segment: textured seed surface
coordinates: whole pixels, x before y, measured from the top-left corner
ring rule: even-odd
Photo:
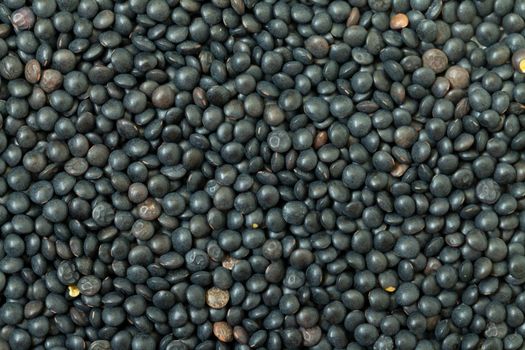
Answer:
[[[52,69],[47,69],[42,72],[40,83],[40,87],[47,93],[53,92],[61,86],[63,81],[63,78],[60,72],[56,70]]]
[[[440,73],[446,70],[448,66],[448,58],[444,52],[438,49],[429,49],[424,53],[422,57],[423,61],[423,65],[431,69],[436,73]]]
[[[211,307],[215,309],[219,309],[225,307],[228,303],[230,297],[228,291],[218,288],[214,287],[206,291],[206,303]]]
[[[154,199],[150,198],[145,200],[145,201],[138,205],[138,210],[139,216],[141,219],[149,221],[154,220],[160,216],[161,212],[161,208],[160,204]]]
[[[213,332],[214,334],[217,338],[218,339],[223,342],[231,342],[233,339],[233,333],[232,328],[227,322],[221,321],[222,322],[217,322],[213,324]]]
[[[40,80],[41,76],[41,68],[40,63],[36,60],[34,59],[27,61],[24,72],[25,78],[29,83],[36,84]]]
[[[35,16],[31,8],[27,7],[23,7],[18,9],[11,14],[11,21],[14,27],[19,30],[25,30],[29,29],[34,25],[35,21]]]
[[[230,270],[232,270],[235,265],[240,261],[236,259],[231,257],[232,256],[227,256],[222,262],[222,266],[227,269]]]

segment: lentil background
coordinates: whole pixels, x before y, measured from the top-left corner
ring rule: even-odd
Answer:
[[[438,0],[210,0],[0,0],[0,349],[72,350],[345,349],[403,350],[462,349],[502,350],[525,349],[525,152],[525,0],[446,1]]]

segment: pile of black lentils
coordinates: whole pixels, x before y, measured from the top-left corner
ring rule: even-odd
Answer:
[[[525,0],[501,0],[1,0],[0,13],[0,350],[145,350],[236,349],[510,350],[525,349]]]

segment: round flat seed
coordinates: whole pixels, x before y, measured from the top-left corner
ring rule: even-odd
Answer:
[[[489,204],[494,204],[499,198],[501,193],[501,189],[498,183],[491,179],[482,179],[476,187],[476,196],[482,203]]]
[[[154,199],[152,198],[148,198],[137,206],[138,212],[139,217],[144,220],[149,221],[151,221],[157,219],[160,215],[162,211],[162,208],[160,203]]]
[[[47,94],[56,90],[61,86],[63,81],[63,77],[61,73],[59,71],[52,69],[48,69],[43,71],[41,77],[40,82],[40,86]]]
[[[24,71],[24,75],[26,80],[30,83],[34,84],[38,83],[41,77],[41,67],[39,62],[35,59],[31,59],[26,63]]]
[[[17,30],[27,30],[33,27],[35,20],[35,15],[32,10],[28,7],[22,7],[14,11],[11,15],[11,22]]]
[[[408,16],[402,13],[399,13],[391,17],[390,22],[390,28],[396,30],[402,29],[407,27],[409,23],[409,19]]]
[[[77,287],[81,295],[92,296],[98,293],[101,287],[101,281],[95,276],[90,275],[92,276],[85,276],[80,279],[77,284]]]
[[[215,309],[220,309],[224,307],[228,304],[230,297],[229,292],[216,287],[212,287],[206,291],[206,304],[211,307]]]
[[[218,339],[222,342],[231,342],[233,339],[233,330],[231,326],[226,322],[222,321],[218,322],[213,323],[213,333],[217,339]]]
[[[440,73],[445,71],[448,67],[448,58],[444,52],[438,49],[433,48],[428,50],[423,54],[422,58],[423,62],[423,66],[432,69],[436,73]]]
[[[465,68],[458,66],[453,66],[448,68],[444,76],[449,80],[452,87],[455,88],[466,89],[470,81],[470,77],[468,72]]]

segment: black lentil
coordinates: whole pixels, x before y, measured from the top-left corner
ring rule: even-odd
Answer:
[[[360,0],[308,1],[76,0],[6,0],[0,3],[0,180],[0,349],[297,349],[521,349],[524,343],[525,297],[525,159],[525,81],[525,7],[521,1]]]

